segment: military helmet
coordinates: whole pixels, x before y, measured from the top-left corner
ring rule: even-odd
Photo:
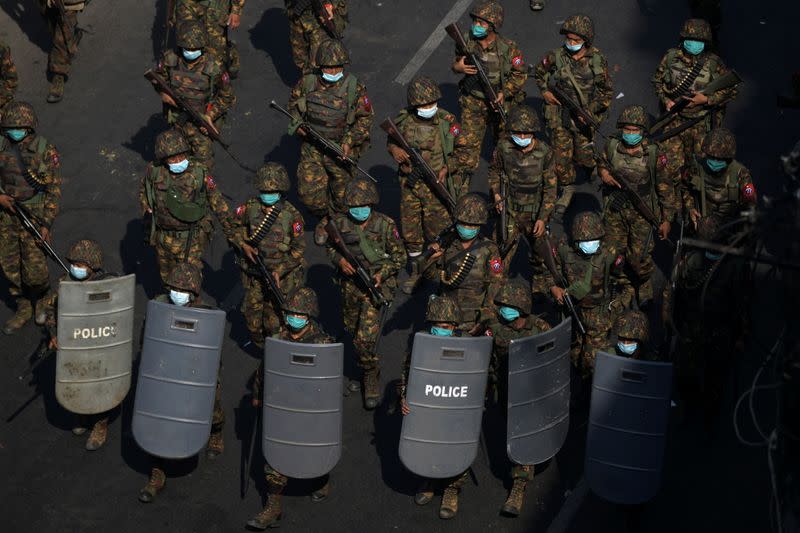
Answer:
[[[379,194],[376,185],[370,180],[364,177],[357,177],[350,181],[345,188],[345,203],[347,207],[353,207],[369,205],[376,205],[379,201]]]
[[[567,18],[562,25],[560,30],[560,34],[565,35],[570,33],[575,34],[583,38],[587,43],[591,43],[594,39],[594,25],[592,20],[588,15],[582,14],[575,14]]]
[[[571,234],[574,242],[595,240],[602,238],[605,234],[603,223],[600,217],[596,212],[590,211],[585,211],[576,215],[573,221]]]
[[[706,135],[701,148],[707,157],[722,159],[731,159],[735,158],[736,152],[736,140],[734,135],[728,128],[715,128]]]
[[[429,322],[433,323],[440,322],[458,324],[461,320],[461,311],[456,301],[448,296],[443,296],[431,295],[428,300],[425,319]]]
[[[414,107],[432,103],[438,101],[442,96],[441,90],[434,80],[424,76],[418,76],[409,83],[407,90],[407,95],[408,105]]]
[[[316,64],[320,67],[335,67],[342,66],[350,62],[348,51],[342,42],[338,40],[325,40],[318,46],[316,54]]]
[[[519,132],[530,133],[537,132],[541,130],[540,122],[536,111],[531,107],[527,105],[518,105],[512,109],[509,115],[509,120],[507,129],[512,132]]]
[[[181,22],[176,29],[176,43],[178,47],[189,50],[204,49],[207,45],[207,37],[206,30],[203,24],[197,21],[191,21]]]
[[[306,287],[300,287],[290,293],[287,297],[283,310],[288,313],[293,314],[307,315],[311,317],[316,318],[319,314],[319,309],[318,298],[313,289]]]
[[[38,127],[38,120],[32,105],[28,103],[19,101],[13,101],[5,106],[2,111],[2,122],[0,125],[4,128],[28,128],[34,130]]]
[[[530,315],[532,307],[531,289],[525,283],[515,280],[504,284],[497,293],[494,299],[494,303],[499,306],[504,305],[518,309],[522,315]]]
[[[711,26],[705,19],[689,19],[684,22],[680,35],[681,38],[702,41],[709,43],[713,41]]]
[[[287,192],[290,188],[290,180],[286,168],[280,163],[271,162],[264,165],[258,169],[255,181],[255,185],[258,190],[272,192],[272,191]]]
[[[621,112],[617,121],[617,127],[621,128],[626,125],[631,125],[647,129],[649,128],[649,117],[644,107],[639,105],[634,105],[624,108],[622,112]]]
[[[460,222],[472,225],[482,225],[486,223],[488,218],[488,211],[485,200],[477,193],[470,193],[460,197],[457,201],[455,210],[456,220]]]
[[[184,135],[180,130],[174,128],[163,132],[157,136],[155,144],[155,155],[157,160],[162,161],[172,156],[184,153],[189,153],[191,149]]]
[[[192,292],[196,297],[200,294],[202,282],[202,274],[199,268],[192,263],[178,263],[169,273],[166,281],[166,285],[176,290]]]
[[[99,243],[93,240],[84,239],[76,242],[71,246],[65,258],[71,263],[82,263],[87,265],[93,270],[98,270],[102,268],[103,258],[102,250]]]
[[[490,23],[496,31],[502,26],[504,18],[504,10],[502,6],[499,2],[491,0],[479,2],[470,12],[470,16],[484,20]]]
[[[614,324],[614,328],[618,338],[635,340],[641,343],[649,341],[649,325],[647,317],[644,313],[638,310],[627,310],[617,318]]]

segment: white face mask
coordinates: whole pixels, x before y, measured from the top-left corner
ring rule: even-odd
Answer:
[[[188,304],[190,300],[190,294],[185,292],[170,290],[170,298],[173,304],[179,306],[184,306]]]
[[[438,107],[435,103],[432,107],[424,108],[417,108],[417,113],[420,117],[425,119],[429,119],[433,118],[436,114],[438,110]]]

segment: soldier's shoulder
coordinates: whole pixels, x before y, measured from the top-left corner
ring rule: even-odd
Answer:
[[[496,242],[489,238],[485,236],[480,236],[481,242],[481,247],[485,250],[487,255],[494,256],[499,255],[499,248]]]
[[[288,200],[284,200],[285,212],[296,218],[302,218],[302,215],[297,207]]]
[[[539,62],[542,66],[548,69],[554,68],[556,61],[556,55],[559,49],[556,48],[548,51],[543,55]]]
[[[457,118],[454,114],[447,110],[442,108],[438,108],[437,117],[441,120],[447,121],[452,124],[457,122]]]
[[[518,45],[514,40],[507,37],[503,35],[497,35],[498,40],[504,43],[509,49],[510,53],[518,52]]]
[[[178,56],[174,50],[166,50],[162,55],[160,65],[168,67],[173,67],[177,66],[179,60]]]
[[[161,294],[156,296],[156,297],[152,300],[160,303],[171,303],[171,301],[168,294]]]
[[[604,63],[607,61],[606,56],[602,51],[602,50],[592,45],[587,51],[586,57],[598,57],[600,61]]]

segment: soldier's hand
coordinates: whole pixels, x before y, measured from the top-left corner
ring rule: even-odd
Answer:
[[[254,395],[252,396],[251,397],[251,405],[256,408],[258,408],[261,406],[261,402],[259,398],[255,395]]]
[[[14,205],[14,198],[9,195],[0,195],[0,205],[6,210],[11,212],[15,212]]]
[[[695,92],[691,98],[685,96],[681,97],[690,101],[689,107],[693,107],[707,104],[709,100],[707,96],[699,92]]]
[[[301,138],[305,138],[307,135],[306,131],[301,127],[296,130],[297,135],[301,137]]]
[[[689,216],[693,226],[695,230],[697,230],[699,221],[701,219],[701,215],[698,210],[693,208],[689,212]]]
[[[494,196],[495,208],[499,214],[503,211],[504,207],[503,197],[498,193],[494,193]]]
[[[607,169],[601,168],[599,172],[602,181],[605,185],[612,186],[618,188],[622,188],[619,182],[617,182]]]
[[[258,254],[258,250],[252,246],[246,243],[242,244],[242,249],[245,255],[250,262],[255,263],[256,261],[256,257]]]
[[[502,108],[502,107],[504,103],[504,94],[502,91],[497,94],[497,97],[494,103],[498,108]]]
[[[666,110],[669,112],[674,107],[675,103],[673,100],[669,99],[666,103]]]
[[[219,131],[214,125],[212,120],[209,115],[203,115],[204,118],[208,125],[208,127],[202,126],[198,129],[205,135],[209,136],[209,128],[215,135],[219,135]]]
[[[239,27],[240,26],[241,18],[239,14],[237,14],[231,13],[228,18],[226,22],[226,25],[231,29],[235,29]]]
[[[556,300],[559,304],[564,304],[564,296],[566,292],[562,287],[554,286],[550,288],[551,294]]]
[[[332,3],[326,3],[324,6],[325,16],[325,20],[330,21],[334,20],[333,19],[334,7]]]
[[[440,183],[444,183],[446,179],[448,174],[448,170],[447,166],[443,166],[440,170],[437,177],[437,181]]]
[[[667,239],[671,229],[671,223],[668,221],[663,221],[659,226],[659,236],[660,240],[665,240]]]
[[[429,249],[433,252],[430,257],[431,260],[434,260],[438,258],[444,253],[441,247],[438,243],[434,243],[430,245]]]
[[[533,235],[537,238],[541,237],[545,234],[546,228],[545,222],[542,219],[536,220],[533,229]]]
[[[374,284],[376,289],[380,288],[382,281],[382,276],[380,272],[377,272],[373,277]]]
[[[453,65],[453,70],[457,73],[472,75],[477,74],[477,69],[474,65],[470,65],[466,63],[466,57],[462,55]]]
[[[276,285],[279,289],[281,288],[281,284],[280,277],[277,272],[272,272],[272,274],[271,274]]]
[[[56,337],[52,337],[48,343],[48,349],[52,351],[54,351],[58,349],[58,342]]]
[[[340,269],[345,275],[350,276],[356,273],[353,267],[345,258],[341,258],[338,265]]]
[[[163,102],[168,105],[174,107],[178,107],[175,101],[172,97],[165,93],[160,93],[161,98],[162,102]]]
[[[545,91],[542,95],[542,96],[546,102],[547,103],[551,105],[558,105],[558,106],[562,105],[561,103],[555,96],[551,91]]]
[[[400,402],[401,406],[401,412],[403,416],[409,415],[411,411],[409,406],[405,398],[401,398]]]
[[[40,227],[40,233],[42,236],[43,240],[49,244],[51,244],[51,234],[48,228],[44,227]]]
[[[344,144],[342,145],[343,157],[340,157],[340,159],[344,160],[351,157],[352,149],[352,147],[348,144]]]
[[[392,156],[396,162],[401,164],[406,163],[406,164],[410,163],[410,155],[406,151],[401,148],[396,146],[393,146],[390,148]]]

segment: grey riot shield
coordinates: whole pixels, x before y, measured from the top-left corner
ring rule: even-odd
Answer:
[[[119,405],[127,394],[131,384],[135,275],[121,277],[110,277],[102,280],[81,282],[61,281],[58,288],[57,331],[58,348],[56,362],[55,393],[58,402],[69,411],[81,414],[94,414],[103,413]]]
[[[559,451],[566,438],[569,426],[571,317],[553,329],[531,337],[512,340],[508,350],[508,403],[507,426],[507,453],[510,460],[517,464],[532,465],[547,461]]]
[[[476,457],[480,436],[489,362],[492,349],[492,337],[439,337],[419,332],[414,338],[408,381],[406,388],[406,399],[411,411],[403,420],[398,453],[402,462],[411,472],[429,478],[446,478],[456,476],[468,469]]]
[[[316,478],[329,473],[340,459],[342,443],[343,373],[343,357],[344,349],[342,344],[309,344],[295,343],[268,337],[265,342],[264,356],[263,415],[263,454],[270,466],[282,474],[292,478]]]
[[[621,504],[638,504],[651,500],[656,494],[660,485],[672,386],[672,363],[666,363],[635,360],[597,352],[592,389],[586,452],[585,474],[589,487],[598,495],[611,502]]]
[[[132,428],[135,440],[143,450],[158,457],[176,459],[193,456],[201,450],[208,440],[211,431],[213,407],[225,324],[225,312],[217,309],[188,308],[150,300],[148,304],[144,338],[136,391]]]

